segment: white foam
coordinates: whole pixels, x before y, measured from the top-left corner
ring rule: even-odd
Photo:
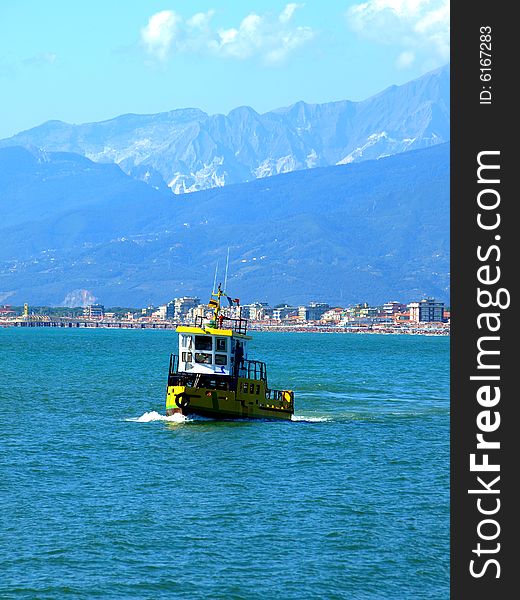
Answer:
[[[319,422],[327,422],[332,420],[331,418],[327,417],[315,417],[300,415],[292,415],[291,418],[292,421],[301,422],[312,422],[310,423]]]
[[[164,421],[182,423],[187,421],[187,417],[179,413],[174,414],[169,416],[163,415],[155,411],[145,413],[139,417],[125,419],[125,421],[131,422],[135,422],[146,423],[156,421]]]
[[[134,417],[125,419],[126,422],[133,422],[146,423],[158,421],[162,421],[179,423],[183,423],[195,420],[214,420],[205,417],[195,416],[195,415],[188,419],[188,417],[179,413],[168,416],[160,414],[156,411],[149,411],[138,417]],[[328,422],[332,420],[330,417],[320,417],[300,415],[292,415],[291,420],[295,422],[306,422],[311,423],[324,422]]]

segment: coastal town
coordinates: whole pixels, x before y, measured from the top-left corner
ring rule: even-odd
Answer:
[[[408,334],[419,335],[450,335],[450,313],[443,303],[430,296],[407,304],[393,300],[378,306],[371,306],[365,302],[346,307],[334,306],[324,302],[312,301],[305,305],[293,306],[284,303],[271,306],[266,302],[255,302],[241,305],[239,299],[229,299],[229,306],[223,309],[224,315],[231,318],[243,318],[249,320],[249,330],[282,331]],[[22,307],[3,305],[0,309],[0,326],[29,327],[94,327],[140,329],[173,329],[182,324],[193,324],[198,316],[210,317],[212,310],[196,296],[176,297],[166,304],[136,309],[106,308],[101,304],[91,304],[82,308],[71,309],[40,307],[30,308],[27,303]]]

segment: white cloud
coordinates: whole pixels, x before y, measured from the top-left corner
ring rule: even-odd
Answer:
[[[449,38],[450,16],[449,0],[368,0],[351,7],[347,12],[347,16],[350,26],[361,35],[380,43],[391,44],[401,47],[401,51],[397,59],[397,65],[401,68],[405,68],[420,60],[431,66],[435,66],[445,63],[449,58]]]
[[[278,18],[280,22],[284,23],[290,21],[295,11],[299,8],[303,7],[303,4],[292,3],[288,3],[285,7],[280,14]]]
[[[210,26],[210,22],[214,12],[213,10],[210,10],[206,13],[202,13],[202,12],[194,14],[193,16],[186,21],[188,28],[197,29],[204,31],[208,30]]]
[[[172,55],[188,52],[205,53],[227,58],[244,59],[259,57],[264,63],[275,63],[284,61],[293,51],[314,37],[314,31],[309,27],[295,26],[292,21],[296,10],[304,5],[289,2],[279,15],[250,13],[235,27],[215,29],[211,21],[215,11],[211,10],[205,13],[197,13],[186,20],[174,11],[168,10],[162,11],[151,16],[146,26],[141,31],[141,40],[147,52],[156,59],[164,61]]]
[[[175,37],[181,21],[181,18],[174,12],[170,10],[165,10],[154,14],[150,18],[147,25],[141,31],[141,39],[148,53],[161,60],[165,60],[168,56],[169,51]]]

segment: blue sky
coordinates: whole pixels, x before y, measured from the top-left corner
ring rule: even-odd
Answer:
[[[211,113],[226,113],[236,106],[250,105],[260,113],[301,100],[318,103],[342,99],[361,100],[393,84],[401,84],[449,61],[449,0],[356,0],[296,3],[271,0],[221,0],[188,2],[179,0],[0,0],[0,139],[54,118],[74,123],[104,120],[125,113],[152,113],[193,106]]]

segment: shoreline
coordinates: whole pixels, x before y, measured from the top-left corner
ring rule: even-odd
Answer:
[[[425,322],[421,324],[393,325],[342,326],[326,325],[267,325],[253,324],[247,330],[251,332],[310,333],[325,333],[387,335],[409,335],[450,336],[450,325],[443,323],[434,324]],[[179,324],[168,322],[154,322],[136,323],[120,321],[98,321],[80,320],[76,321],[66,320],[28,320],[0,321],[0,328],[27,328],[108,329],[155,330],[175,330]]]

